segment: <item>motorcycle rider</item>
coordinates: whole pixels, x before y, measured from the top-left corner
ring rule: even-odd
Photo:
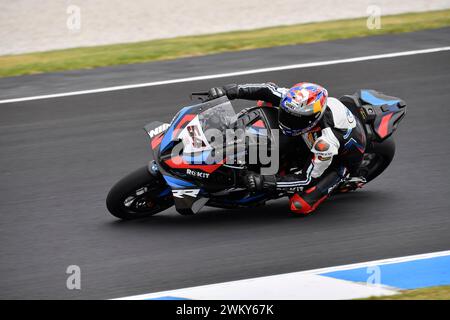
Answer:
[[[291,89],[279,87],[273,83],[253,84],[231,84],[221,87],[210,88],[208,98],[213,99],[226,95],[230,100],[235,99],[258,100],[279,109],[279,127],[284,135],[291,136],[301,136],[303,141],[311,152],[301,171],[286,174],[280,173],[273,175],[262,175],[255,173],[248,173],[245,178],[245,184],[250,191],[286,191],[290,196],[290,209],[296,213],[307,215],[314,211],[331,193],[343,180],[351,175],[357,175],[356,171],[362,161],[366,145],[366,139],[365,132],[359,119],[353,115],[349,109],[336,98],[329,97],[326,89],[314,83],[302,82],[294,85]]]

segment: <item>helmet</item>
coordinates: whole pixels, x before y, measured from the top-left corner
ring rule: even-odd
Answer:
[[[327,101],[328,93],[326,89],[316,84],[303,82],[295,85],[286,93],[281,102],[279,110],[279,126],[283,133],[290,136],[296,136],[307,132],[314,128],[322,117],[327,106]]]

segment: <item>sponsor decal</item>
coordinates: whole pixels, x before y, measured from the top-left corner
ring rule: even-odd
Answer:
[[[204,140],[203,142],[203,135],[200,134],[200,127],[195,125],[190,125],[192,126],[187,126],[187,132],[188,132],[191,139],[192,146],[195,148],[199,148],[198,149],[206,147],[206,144]]]
[[[287,188],[287,192],[292,192],[294,193],[301,192],[305,189],[304,188],[303,186],[299,186],[295,187],[291,187]]]
[[[148,133],[150,137],[151,138],[152,138],[161,133],[165,131],[169,128],[170,125],[166,123],[163,124],[159,126],[154,129],[153,129]]]
[[[195,170],[187,169],[185,173],[194,177],[201,178],[205,178],[205,179],[209,177],[210,173],[203,172]]]
[[[182,130],[179,136],[182,139],[184,148],[184,153],[192,153],[209,150],[213,149],[209,144],[206,136],[202,129],[198,116],[191,120],[187,126]]]
[[[200,189],[181,189],[179,190],[172,190],[173,196],[177,198],[184,198],[184,196],[187,196],[195,198],[197,197],[200,191]]]
[[[350,124],[354,122],[355,120],[355,119],[352,113],[348,108],[346,111],[347,119]]]

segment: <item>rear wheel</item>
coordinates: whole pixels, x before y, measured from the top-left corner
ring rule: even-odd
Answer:
[[[366,153],[363,160],[359,170],[359,174],[366,179],[367,182],[371,181],[381,174],[390,164],[395,154],[395,143],[392,137],[391,137],[381,142],[373,142],[373,146]]]
[[[143,167],[126,176],[114,185],[110,191],[106,199],[106,206],[111,214],[123,220],[127,220],[151,216],[173,206],[173,199],[169,188],[164,180],[157,178],[150,174],[147,167]]]

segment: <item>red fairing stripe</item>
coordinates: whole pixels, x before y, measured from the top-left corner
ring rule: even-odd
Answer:
[[[205,165],[190,164],[185,161],[181,156],[176,156],[176,157],[166,160],[165,162],[169,167],[177,169],[199,169],[203,171],[208,173],[212,173],[219,168],[223,164],[223,160],[217,164]]]
[[[152,149],[154,149],[158,146],[159,146],[162,140],[164,135],[162,133],[152,139],[151,141],[151,145]]]
[[[187,114],[189,115],[185,115],[180,121],[175,128],[173,132],[173,136],[171,137],[175,137],[177,135],[178,131],[181,127],[181,126],[187,122],[192,120],[196,115],[194,114]]]
[[[390,120],[393,115],[393,113],[391,113],[384,116],[383,117],[379,126],[377,130],[377,132],[381,138],[384,138],[388,133],[388,128],[389,122]]]
[[[267,107],[273,107],[273,104],[268,102],[266,102],[262,100],[258,100],[257,102],[257,106],[260,107],[266,106]]]
[[[257,121],[251,125],[259,128],[264,128],[265,126],[263,121],[261,120],[259,120]]]

